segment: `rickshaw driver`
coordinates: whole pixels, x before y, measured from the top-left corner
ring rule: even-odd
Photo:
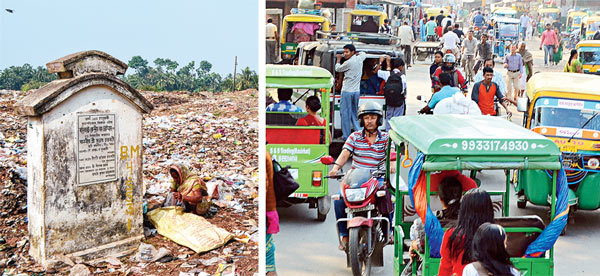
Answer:
[[[365,102],[359,109],[357,115],[360,125],[364,129],[353,133],[347,138],[341,153],[333,165],[328,175],[333,176],[337,175],[340,168],[342,168],[348,160],[351,154],[353,155],[352,162],[352,168],[361,168],[373,171],[377,170],[385,161],[387,144],[389,139],[388,133],[379,131],[379,127],[383,122],[383,109],[377,102]],[[336,220],[347,216],[345,212],[346,205],[343,198],[334,201],[334,207]],[[336,224],[342,239],[342,244],[347,247],[349,236],[346,222]],[[393,174],[395,171],[395,166],[390,164],[390,169]],[[342,250],[346,249],[340,245],[339,249]],[[342,189],[342,182],[340,182],[340,192]],[[379,185],[383,185],[383,180],[381,180]],[[392,212],[389,217],[391,222]],[[390,230],[393,229],[390,223]]]

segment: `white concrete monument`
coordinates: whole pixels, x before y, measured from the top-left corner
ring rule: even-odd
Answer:
[[[136,250],[143,235],[142,152],[142,126],[143,114],[151,112],[153,106],[140,93],[115,75],[124,75],[127,68],[126,64],[107,54],[99,51],[86,51],[72,54],[46,64],[50,73],[58,73],[60,78],[33,92],[16,105],[18,114],[28,117],[27,133],[28,209],[30,244],[30,255],[44,266],[55,255],[59,254],[91,260],[109,255],[125,254]]]

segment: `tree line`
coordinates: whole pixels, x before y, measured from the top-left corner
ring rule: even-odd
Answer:
[[[202,91],[219,92],[236,91],[258,88],[258,76],[256,72],[247,67],[237,72],[236,76],[235,89],[233,85],[233,73],[224,77],[215,72],[211,72],[212,64],[204,59],[197,65],[193,60],[184,66],[179,67],[178,62],[165,58],[158,58],[153,61],[154,66],[149,65],[148,61],[139,56],[134,56],[128,63],[128,67],[134,71],[121,77],[125,81],[138,90],[165,91]],[[32,89],[36,89],[57,78],[57,74],[50,74],[45,67],[39,66],[35,68],[28,64],[21,66],[12,66],[0,71],[0,89],[20,90],[25,91]]]

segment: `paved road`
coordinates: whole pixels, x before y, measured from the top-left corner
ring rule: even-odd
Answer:
[[[281,232],[274,237],[276,246],[276,261],[279,275],[289,276],[330,275],[351,275],[351,270],[346,268],[345,254],[337,249],[337,243],[334,212],[331,210],[325,222],[316,221],[316,211],[304,204],[278,210],[281,221]],[[568,225],[568,234],[559,238],[555,246],[555,275],[600,275],[600,267],[594,262],[600,253],[600,211],[577,211],[575,215],[575,224]],[[407,115],[414,115],[424,104],[415,99],[418,94],[429,98],[431,94],[428,73],[429,63],[422,62],[415,65],[407,70],[408,86]],[[504,181],[503,174],[497,171],[486,171],[478,176],[487,190],[497,190],[502,189]],[[514,196],[511,196],[511,215],[518,215],[535,214],[547,220],[548,207],[540,207],[528,205],[526,209],[517,209]],[[543,65],[543,52],[538,50],[540,40],[528,41],[529,48],[533,50],[535,71],[557,71],[564,66],[564,60],[559,66],[552,68],[543,68],[536,65]],[[384,268],[375,268],[371,271],[373,275],[393,275],[393,246],[387,246],[384,251],[385,264]],[[512,122],[520,125],[522,121],[522,115],[517,112],[515,107],[510,107],[513,114]],[[335,181],[330,181],[330,195],[338,191],[339,183]],[[505,72],[501,64],[497,64],[497,68]],[[406,178],[408,172],[404,171],[400,173]]]

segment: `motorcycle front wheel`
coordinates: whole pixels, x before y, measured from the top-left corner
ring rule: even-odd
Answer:
[[[371,259],[370,253],[373,247],[373,242],[371,233],[372,229],[367,227],[359,227],[355,228],[351,228],[349,234],[349,248],[350,260],[353,276],[369,276],[371,268]]]

